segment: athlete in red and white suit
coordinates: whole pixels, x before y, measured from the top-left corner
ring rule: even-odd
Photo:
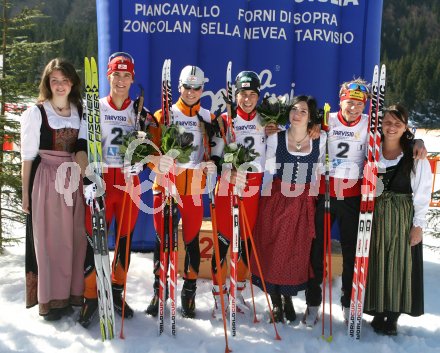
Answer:
[[[125,198],[125,206],[123,202],[126,185],[126,178],[130,177],[135,187],[140,183],[137,175],[142,169],[142,165],[137,165],[130,171],[129,176],[124,176],[123,158],[120,154],[119,149],[123,142],[123,137],[129,133],[134,131],[136,126],[137,106],[129,97],[129,90],[134,80],[134,60],[128,53],[115,53],[109,59],[107,75],[110,86],[110,92],[108,96],[99,100],[103,168],[103,174],[105,197],[105,205],[107,228],[114,217],[117,230],[122,222],[118,252],[115,256],[114,266],[112,270],[112,288],[115,311],[122,314],[122,291],[128,268],[124,268],[126,263],[125,258],[128,234],[133,232],[138,214],[138,207],[128,194]],[[90,209],[86,213],[86,226],[89,243],[85,264],[85,277],[84,304],[78,322],[86,328],[93,320],[97,306],[97,293],[96,276],[91,239],[91,217]],[[76,159],[80,165],[83,175],[88,164],[87,150],[87,137],[88,131],[87,118],[85,115],[82,120],[76,150]],[[85,177],[85,197],[90,201],[96,196],[92,190],[96,190],[96,185]],[[151,124],[155,124],[151,114],[142,108],[141,129],[145,128],[146,116]],[[125,303],[125,317],[133,317],[133,310]]]
[[[360,79],[343,83],[340,93],[340,110],[329,115],[329,123],[328,141],[330,168],[330,205],[331,223],[338,219],[343,262],[341,304],[344,310],[344,318],[348,323],[348,317],[351,295],[361,197],[361,188],[366,150],[368,146],[368,114],[362,114],[365,107],[369,93],[367,83]],[[321,284],[323,277],[323,254],[325,186],[324,174],[322,175],[315,217],[316,236],[312,243],[311,260],[314,275],[309,281],[306,293],[306,301],[308,306],[303,321],[309,326],[314,325],[318,319],[319,308],[322,298]],[[415,153],[420,150],[423,156],[425,148],[422,141],[417,143],[414,148]]]
[[[239,179],[246,178],[246,188],[241,192],[245,209],[251,232],[256,222],[260,192],[260,187],[262,183],[266,148],[266,141],[268,130],[261,123],[261,118],[255,109],[260,95],[260,79],[256,73],[251,71],[243,71],[238,74],[235,82],[237,107],[236,115],[233,119],[232,128],[235,135],[235,143],[243,145],[254,149],[259,155],[251,164],[251,169],[244,174],[233,170],[227,170],[224,165],[216,190],[215,201],[217,213],[217,224],[219,244],[219,252],[222,269],[222,283],[225,283],[226,271],[225,259],[233,233],[232,208],[233,202],[233,189],[235,184],[241,184]],[[237,272],[237,307],[240,312],[246,307],[242,294],[245,287],[248,274],[248,260],[246,254],[245,242],[248,238],[245,224],[242,223],[242,217],[240,217],[239,224],[241,242]],[[220,292],[216,276],[217,272],[215,260],[215,254],[213,254],[211,265],[213,284],[213,291],[215,302],[213,315],[217,317],[220,313],[220,305],[219,296],[221,292],[225,295],[227,291],[225,284]],[[213,151],[217,158],[221,157],[223,143],[217,139]],[[230,136],[227,130],[231,128],[227,123],[228,119],[226,113],[223,117],[226,128],[226,135]],[[247,248],[251,249],[249,240]]]

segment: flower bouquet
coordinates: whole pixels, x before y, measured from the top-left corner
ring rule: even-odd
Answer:
[[[255,158],[259,156],[259,153],[252,148],[246,147],[240,144],[232,143],[227,144],[224,149],[224,154],[222,160],[219,162],[222,164],[231,164],[237,171],[241,165],[245,163],[249,163],[255,160]]]
[[[173,157],[175,156],[176,160],[180,163],[188,163],[190,160],[190,156],[193,151],[197,150],[197,146],[193,146],[193,142],[194,138],[193,134],[186,132],[184,128],[175,124],[171,124],[171,125],[167,127],[162,124],[162,142],[161,146],[162,152],[166,154],[170,152]]]
[[[123,137],[123,142],[119,150],[119,154],[125,159],[130,160],[131,165],[142,161],[146,157],[153,154],[156,150],[153,143],[150,141],[151,136],[147,133],[143,131],[134,131],[124,136]]]
[[[279,125],[286,125],[289,121],[289,115],[291,108],[288,98],[285,96],[279,96],[277,97],[271,96],[264,98],[260,105],[256,108],[261,117],[261,122],[263,126],[272,123]]]

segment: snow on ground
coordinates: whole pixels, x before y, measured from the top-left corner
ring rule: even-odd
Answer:
[[[178,314],[178,334],[174,339],[167,329],[162,336],[158,337],[156,319],[143,315],[151,296],[153,278],[152,271],[152,253],[133,253],[127,287],[127,300],[136,312],[134,318],[125,321],[124,326],[125,339],[119,339],[121,321],[118,316],[116,324],[117,338],[103,343],[100,338],[99,326],[95,324],[87,330],[75,322],[79,310],[77,307],[74,314],[57,322],[45,322],[38,314],[37,307],[26,309],[24,299],[24,244],[7,248],[4,255],[0,256],[0,352],[50,353],[55,352],[83,353],[92,352],[130,353],[193,352],[207,353],[224,352],[225,344],[222,321],[211,320],[210,314],[213,303],[210,280],[199,280],[197,294],[197,319],[182,319]],[[440,306],[438,300],[440,296],[439,276],[440,270],[440,239],[426,235],[424,252],[425,260],[425,315],[415,318],[403,314],[399,321],[399,335],[395,337],[378,336],[369,325],[372,317],[365,316],[361,340],[354,342],[348,337],[342,319],[342,312],[339,304],[340,278],[333,280],[333,341],[329,343],[321,339],[321,321],[314,329],[308,329],[297,320],[292,324],[281,324],[277,325],[282,341],[276,341],[273,325],[268,323],[268,314],[264,295],[259,289],[255,289],[257,313],[262,322],[254,324],[251,315],[241,317],[238,322],[236,338],[231,337],[228,330],[229,347],[235,352],[254,352],[258,353],[294,351],[298,353],[331,352],[339,352],[362,353],[366,352],[385,353],[397,352],[418,353],[440,352]],[[294,306],[300,319],[305,309],[304,293],[294,298]],[[250,302],[251,292],[247,287],[245,297]],[[182,283],[179,279],[179,294]]]

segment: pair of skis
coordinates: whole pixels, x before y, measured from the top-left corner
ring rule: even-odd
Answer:
[[[378,166],[381,138],[381,131],[383,114],[386,78],[386,70],[385,65],[382,65],[379,76],[379,67],[375,65],[372,83],[372,94],[369,117],[369,132],[367,158],[365,163],[362,190],[356,249],[351,299],[349,311],[348,332],[349,336],[353,338],[360,339],[361,334],[364,300],[368,269],[369,251],[372,226]]]
[[[163,237],[160,246],[160,263],[159,276],[160,280],[159,293],[159,309],[158,332],[160,336],[164,331],[165,310],[168,267],[170,274],[170,307],[171,333],[174,337],[176,333],[177,290],[178,256],[178,224],[177,203],[174,197],[175,191],[174,183],[171,183],[170,178],[175,172],[173,167],[172,175],[168,174],[167,179],[167,184],[164,191],[165,195],[165,202],[163,210],[164,227],[163,228]],[[172,111],[171,74],[171,59],[166,59],[163,64],[162,73],[162,115],[164,125],[168,127],[173,121]]]
[[[236,303],[237,293],[237,266],[239,258],[240,246],[241,242],[239,224],[238,190],[234,185],[233,189],[232,202],[232,222],[233,222],[231,251],[230,262],[230,288],[229,295],[230,317],[230,328],[232,336],[236,336],[236,323],[237,307]],[[226,106],[227,110],[228,137],[229,143],[235,142],[235,135],[232,117],[232,108],[231,106],[233,101],[232,84],[232,62],[228,62],[226,74],[226,86],[227,102]],[[218,271],[222,269],[217,269]]]
[[[115,321],[111,280],[109,253],[107,239],[107,229],[105,215],[105,205],[104,194],[92,202],[90,206],[92,225],[92,239],[97,281],[99,320],[102,340],[110,339],[114,339],[114,327]],[[98,191],[103,191],[102,176],[102,156],[101,133],[99,101],[98,82],[98,74],[97,65],[95,59],[86,57],[84,61],[85,71],[85,84],[86,106],[88,130],[88,135],[87,139],[89,164],[94,165],[94,174]]]

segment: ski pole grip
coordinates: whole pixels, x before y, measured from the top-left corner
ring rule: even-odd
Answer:
[[[322,120],[322,129],[327,132],[328,132],[329,128],[329,122],[328,122],[330,110],[331,108],[329,104],[327,103],[325,103],[324,106]]]

